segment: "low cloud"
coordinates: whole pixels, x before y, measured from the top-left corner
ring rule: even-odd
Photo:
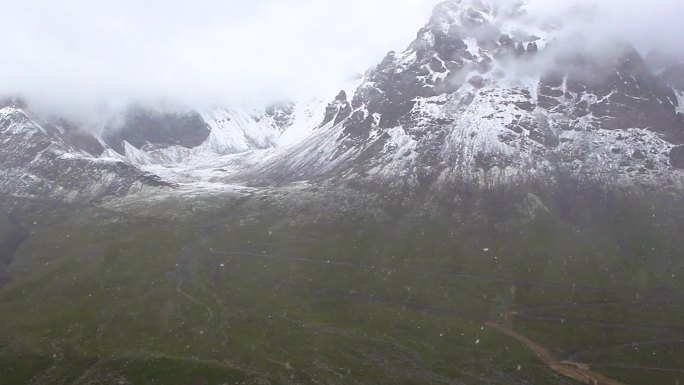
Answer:
[[[653,0],[649,1],[637,0],[528,0],[528,11],[532,17],[561,25],[567,36],[577,35],[583,39],[585,43],[603,46],[619,41],[630,43],[644,53],[654,50],[658,50],[680,60],[684,60],[684,45],[681,40],[684,35],[684,25],[681,21],[681,15],[684,15],[684,3],[680,0]]]
[[[272,0],[241,1],[237,0],[109,0],[97,1],[67,0],[63,1],[23,0],[5,3],[0,14],[0,53],[0,93],[22,95],[33,105],[62,113],[72,113],[110,110],[133,103],[159,103],[188,106],[241,103],[264,103],[284,98],[334,95],[344,81],[380,61],[389,49],[402,49],[429,17],[434,0],[349,0],[345,1],[315,0],[280,1]]]
[[[104,0],[100,1],[66,0],[57,2],[45,0],[7,1],[0,13],[0,53],[0,93],[22,95],[34,106],[65,115],[102,113],[135,104],[199,107],[240,103],[266,103],[284,98],[334,95],[345,80],[379,62],[388,50],[403,50],[414,37],[416,32],[428,19],[436,0],[299,0],[295,1],[257,0],[248,2],[236,0]],[[603,44],[616,40],[626,40],[644,51],[658,48],[684,60],[684,24],[679,19],[684,12],[684,2],[674,0],[529,0],[528,12],[534,19],[563,23],[565,31],[588,37],[582,44]],[[518,0],[495,0],[511,3]]]

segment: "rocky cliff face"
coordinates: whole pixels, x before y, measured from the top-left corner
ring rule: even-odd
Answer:
[[[106,156],[120,159],[137,166],[182,164],[199,160],[210,162],[222,156],[284,146],[300,140],[313,130],[323,117],[323,102],[316,100],[311,101],[287,102],[272,104],[265,107],[235,107],[210,109],[201,112],[191,111],[180,112],[168,111],[153,111],[140,108],[132,109],[109,125],[104,131],[102,140],[107,147]]]
[[[171,186],[157,177],[143,172],[134,166],[121,161],[97,158],[105,149],[96,138],[71,126],[64,122],[37,122],[19,105],[8,105],[0,110],[0,188],[0,192],[25,197],[46,197],[51,196],[77,202],[87,202],[107,196],[120,196],[148,187]]]
[[[199,114],[192,112],[181,113],[148,111],[141,109],[133,109],[124,115],[120,122],[115,123],[113,127],[108,127],[103,138],[105,143],[120,154],[125,154],[125,142],[140,150],[151,150],[175,146],[190,148],[199,146],[209,137],[210,129]]]
[[[584,52],[580,44],[570,44],[553,30],[527,20],[523,6],[505,7],[487,1],[449,0],[437,6],[431,19],[403,53],[390,52],[378,66],[370,71],[350,102],[341,94],[327,109],[324,132],[310,137],[289,153],[279,153],[263,166],[270,173],[259,173],[264,179],[286,181],[334,177],[382,181],[411,186],[467,182],[485,186],[516,183],[532,179],[550,179],[559,174],[612,183],[680,184],[684,137],[683,100],[675,70],[657,77],[636,50],[625,44],[607,52]]]

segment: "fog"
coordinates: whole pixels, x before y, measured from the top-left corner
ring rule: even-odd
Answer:
[[[334,95],[346,80],[376,64],[388,50],[401,50],[410,43],[416,32],[428,19],[436,0],[299,0],[295,1],[257,0],[248,2],[235,0],[104,0],[100,1],[66,0],[57,2],[45,0],[3,1],[0,23],[4,32],[0,36],[0,94],[22,95],[32,106],[63,114],[90,114],[119,108],[134,103],[196,107],[240,103],[266,103],[282,99]],[[647,2],[632,0],[530,0],[528,11],[533,17],[551,21],[565,20],[568,33],[581,33],[601,42],[617,38],[632,42],[644,52],[658,48],[684,59],[684,45],[679,42],[684,33],[684,25],[677,18],[684,13],[684,3],[679,0],[654,0]],[[572,23],[566,21],[573,14]]]
[[[5,60],[0,61],[0,91],[23,95],[33,104],[68,109],[108,109],[134,102],[161,102],[179,104],[221,104],[238,102],[257,103],[281,98],[334,94],[344,81],[379,61],[389,49],[400,49],[412,39],[416,31],[429,17],[434,1],[418,0],[356,0],[338,1],[316,0],[279,1],[273,0],[242,1],[234,0],[111,0],[97,1],[69,0],[57,2],[42,0],[21,0],[4,4],[0,13],[0,24],[5,32],[0,35],[0,51]]]
[[[566,33],[582,35],[589,44],[602,45],[616,41],[622,41],[630,43],[645,54],[652,50],[658,50],[679,60],[684,60],[684,45],[682,41],[684,34],[684,25],[681,21],[681,15],[684,15],[684,2],[677,0],[653,0],[649,1],[637,0],[529,0],[528,12],[535,18],[549,21],[557,24],[562,23]]]

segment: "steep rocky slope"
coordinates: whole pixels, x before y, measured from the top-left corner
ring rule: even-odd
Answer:
[[[677,75],[656,76],[636,50],[625,43],[608,52],[584,52],[580,44],[569,44],[566,37],[527,18],[524,7],[502,7],[486,1],[448,0],[437,6],[429,23],[419,32],[415,41],[402,53],[390,52],[378,66],[369,72],[351,101],[342,93],[328,108],[323,129],[292,148],[249,157],[226,159],[223,167],[252,168],[251,172],[241,174],[240,180],[267,183],[329,178],[360,179],[407,186],[448,185],[463,182],[484,186],[507,184],[543,179],[551,181],[558,175],[569,175],[603,183],[626,185],[635,183],[680,185],[684,136],[683,102]]]
[[[19,105],[13,104],[0,109],[0,188],[0,192],[27,197],[46,197],[50,196],[76,202],[86,202],[108,196],[119,196],[135,192],[146,186],[154,187],[171,186],[154,175],[143,172],[133,165],[120,161],[98,157],[105,149],[96,138],[89,134],[59,122],[37,122]]]

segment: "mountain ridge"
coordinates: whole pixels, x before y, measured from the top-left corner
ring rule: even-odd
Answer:
[[[286,102],[263,108],[228,108],[199,112],[131,110],[100,137],[75,127],[53,138],[58,143],[71,135],[70,145],[59,147],[63,157],[82,162],[122,162],[121,167],[159,179],[171,188],[174,184],[268,186],[307,181],[333,183],[377,183],[390,189],[449,188],[462,183],[485,187],[542,181],[553,185],[554,178],[567,176],[610,185],[642,184],[681,187],[684,180],[684,97],[676,64],[656,73],[636,50],[625,44],[603,56],[577,49],[555,30],[527,17],[523,3],[504,7],[488,1],[447,0],[437,5],[431,18],[404,52],[391,52],[355,84],[347,86],[332,102]],[[4,131],[8,138],[16,133],[16,126]],[[22,151],[18,143],[4,151]],[[7,191],[21,191],[13,187],[6,181]],[[53,178],[62,178],[59,174],[45,170]]]

